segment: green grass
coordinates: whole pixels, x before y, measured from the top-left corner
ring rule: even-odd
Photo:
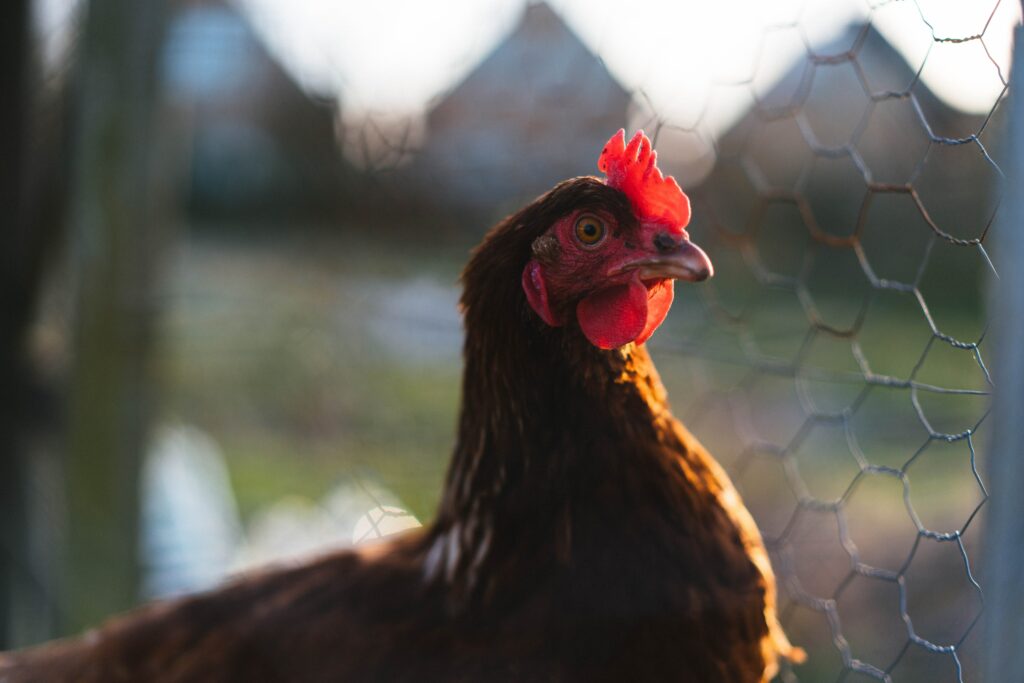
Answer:
[[[401,258],[385,247],[369,254],[364,245],[329,244],[310,251],[270,244],[238,248],[228,243],[193,243],[182,253],[170,283],[157,358],[164,416],[201,426],[223,447],[241,508],[245,516],[284,495],[322,496],[336,481],[353,474],[379,479],[423,519],[432,516],[453,436],[460,370],[456,349],[444,362],[412,363],[391,356],[372,335],[368,321],[378,303],[367,283],[398,281],[414,276],[430,278],[442,284],[456,281],[455,259],[425,258],[414,250]]]
[[[430,517],[451,447],[461,370],[456,348],[435,359],[407,359],[383,347],[370,322],[381,304],[378,288],[423,277],[441,287],[454,286],[464,249],[394,248],[387,244],[341,241],[280,245],[270,241],[247,246],[213,240],[193,242],[182,252],[169,287],[157,361],[161,379],[164,415],[202,426],[224,447],[245,514],[284,494],[320,495],[337,479],[357,470],[379,478],[422,517]],[[865,387],[855,355],[857,350],[874,373],[945,387],[985,389],[984,378],[972,354],[933,339],[917,301],[907,295],[884,293],[873,300],[854,341],[811,329],[807,310],[792,291],[756,287],[746,292],[733,320],[720,317],[717,292],[681,286],[671,318],[652,344],[675,409],[729,467],[752,437],[794,450],[805,470],[823,481],[830,496],[844,487],[828,480],[848,475],[853,460],[844,435],[824,424],[805,435],[808,407],[826,414],[847,410],[857,444],[871,464],[902,467],[928,436],[915,411],[909,388]],[[917,399],[933,429],[958,432],[974,425],[985,411],[985,397],[944,395],[921,391]],[[959,329],[980,328],[977,310],[963,307],[943,313]],[[745,400],[752,434],[737,434],[736,397]],[[820,298],[815,306],[823,311],[850,308],[852,303]]]

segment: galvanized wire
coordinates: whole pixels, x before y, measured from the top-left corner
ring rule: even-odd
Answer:
[[[727,135],[709,134],[702,119],[681,125],[652,113],[645,127],[656,136],[671,128],[712,144],[717,164],[705,184],[691,191],[696,207],[693,235],[707,243],[713,259],[731,260],[752,284],[739,305],[729,305],[728,274],[700,289],[699,323],[684,322],[682,339],[655,339],[656,354],[680,354],[691,391],[679,408],[699,438],[715,441],[724,424],[736,438],[724,448],[711,448],[727,465],[748,501],[774,496],[765,506],[752,505],[773,556],[784,596],[782,614],[793,639],[811,649],[809,665],[783,669],[782,680],[979,681],[973,652],[965,664],[964,654],[979,623],[985,596],[974,569],[978,517],[989,497],[978,463],[978,440],[986,438],[987,407],[978,414],[956,406],[956,428],[930,415],[929,400],[986,400],[994,384],[986,362],[985,320],[975,334],[934,314],[960,285],[954,282],[938,290],[922,285],[936,267],[974,260],[991,286],[999,287],[998,275],[986,249],[988,232],[998,208],[1003,172],[989,147],[1009,92],[1008,80],[984,42],[1000,1],[993,1],[988,21],[979,33],[951,37],[937,34],[919,5],[917,18],[931,33],[932,45],[975,43],[984,48],[1003,90],[966,134],[951,135],[931,120],[941,110],[920,79],[933,50],[929,50],[903,90],[874,89],[863,63],[874,20],[893,3],[874,3],[846,45],[834,50],[810,43],[801,21],[765,28],[765,33],[796,30],[806,48],[790,100],[780,105],[755,89],[754,76],[725,86],[749,90],[755,109]],[[931,233],[920,253],[882,254],[902,261],[907,277],[894,277],[876,268],[877,247],[865,243],[874,205],[888,196],[906,201]],[[976,225],[950,227],[933,195],[923,196],[924,174],[953,172],[941,150],[966,149],[971,163],[990,174],[984,191],[958,200],[982,220]],[[924,152],[899,139],[890,152],[910,167],[905,182],[885,181],[862,152],[862,141],[884,105],[900,102],[912,112]],[[855,75],[865,110],[840,145],[821,140],[809,102],[817,87],[846,64]],[[851,226],[837,226],[816,212],[815,165],[822,161],[841,162],[864,193]],[[807,154],[790,184],[770,178],[755,143],[781,124],[797,129],[803,149],[789,150],[794,158]],[[900,372],[874,369],[883,353],[867,353],[861,341],[866,325],[892,323],[887,344],[903,353],[917,343],[917,362]],[[799,428],[784,435],[755,418],[776,409],[756,393],[760,384],[789,386]],[[779,227],[768,215],[781,209],[786,217],[783,239],[796,239],[802,259],[787,273],[766,259],[763,231]],[[949,493],[964,512],[952,526],[937,527],[918,510],[922,500],[912,495],[918,482],[933,499]],[[864,447],[880,426],[864,405],[879,402],[894,434],[921,434],[919,444]],[[928,479],[942,445],[957,449],[962,471],[936,488]],[[851,519],[884,513],[901,507],[907,520],[886,519],[869,537],[851,532]],[[764,318],[778,315],[796,349],[790,354],[763,348],[778,340],[764,330]],[[857,263],[859,282],[842,282],[852,271],[815,272],[815,257],[825,253],[827,270],[842,252]],[[966,359],[977,368],[965,387],[948,373],[924,371]],[[829,567],[827,540],[820,534],[806,547],[806,527],[821,529],[824,523],[845,559]],[[902,337],[906,320],[914,317],[928,329],[923,342]],[[801,641],[815,628],[827,626],[831,650]],[[827,310],[837,300],[853,313],[840,325]],[[882,301],[893,296],[907,303],[897,315],[886,315]],[[895,528],[913,527],[910,548],[900,548]],[[900,629],[864,627],[881,612]],[[765,480],[780,476],[788,491],[764,493]],[[786,301],[785,311],[800,311],[791,321],[765,301]],[[936,560],[942,548],[951,549],[956,562]],[[882,486],[886,496],[862,494],[862,489]],[[814,439],[823,431],[837,436],[824,445]],[[944,244],[958,251],[939,258]],[[857,635],[850,639],[849,622],[857,623]],[[881,546],[865,556],[861,545]],[[820,571],[799,571],[808,561]],[[820,354],[821,345],[843,352]],[[840,467],[834,450],[846,451]],[[776,517],[791,504],[783,522]]]

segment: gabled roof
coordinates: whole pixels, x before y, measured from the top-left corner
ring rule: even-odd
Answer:
[[[516,27],[458,84],[433,107],[428,115],[428,122],[456,102],[466,99],[477,101],[488,95],[512,96],[509,86],[525,87],[526,91],[516,90],[515,97],[544,95],[557,99],[559,92],[566,88],[611,91],[601,93],[604,97],[610,94],[628,98],[629,94],[609,73],[600,59],[590,51],[559,15],[543,2],[528,4]]]
[[[431,196],[463,205],[498,206],[531,197],[567,177],[596,172],[596,158],[607,138],[624,124],[631,96],[610,74],[603,63],[546,3],[528,4],[515,28],[456,86],[427,113],[427,140],[417,162],[421,178],[429,179]]]
[[[872,96],[881,101],[901,99],[907,102],[906,111],[914,110],[910,97],[920,106],[920,113],[909,117],[920,121],[921,133],[925,134],[925,121],[937,136],[958,137],[972,134],[984,118],[961,112],[941,101],[918,76],[919,64],[910,64],[872,25],[852,25],[827,44],[814,46],[814,54],[825,59],[816,64],[803,54],[774,85],[760,94],[757,109],[749,112],[722,136],[722,140],[733,140],[738,135],[743,135],[753,119],[771,120],[784,118],[791,113],[802,112],[807,119],[838,119],[854,121],[868,104]],[[851,65],[857,63],[858,75]],[[862,77],[864,84],[857,82]]]

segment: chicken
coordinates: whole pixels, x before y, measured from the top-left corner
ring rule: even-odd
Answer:
[[[644,345],[666,316],[674,296],[674,280],[700,281],[713,274],[709,258],[688,239],[689,202],[672,177],[662,177],[648,139],[639,131],[627,145],[621,130],[603,150],[598,165],[608,178],[580,177],[565,181],[493,228],[473,254],[462,276],[465,331],[463,390],[456,445],[439,509],[432,525],[385,544],[337,553],[306,564],[248,576],[207,594],[141,608],[77,639],[11,655],[0,667],[2,683],[152,681],[662,681],[747,683],[771,679],[781,656],[799,662],[804,654],[789,644],[775,616],[775,581],[759,532],[724,471],[669,411],[667,396]]]

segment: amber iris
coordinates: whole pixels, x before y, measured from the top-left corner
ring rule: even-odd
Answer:
[[[601,219],[591,214],[584,214],[577,219],[575,226],[575,234],[580,243],[588,247],[592,247],[603,241],[606,231],[605,224]]]

